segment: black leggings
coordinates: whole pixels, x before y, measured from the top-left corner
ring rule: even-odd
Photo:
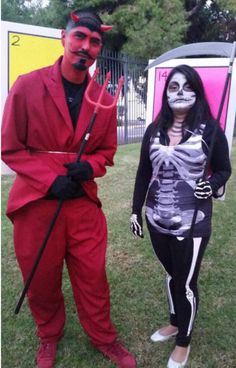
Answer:
[[[192,330],[198,307],[199,299],[197,286],[197,282],[202,258],[210,237],[208,237],[178,240],[177,237],[161,234],[153,230],[149,223],[148,226],[151,239],[154,250],[159,260],[167,273],[166,278],[166,290],[169,306],[171,324],[178,327],[178,333],[176,337],[176,345],[184,347],[188,346],[190,342]]]

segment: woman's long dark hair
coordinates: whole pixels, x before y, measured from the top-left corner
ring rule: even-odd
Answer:
[[[209,121],[214,119],[208,102],[205,93],[203,84],[201,79],[198,73],[191,67],[187,65],[179,65],[172,69],[167,78],[164,89],[162,97],[162,105],[161,109],[159,113],[154,121],[158,126],[158,130],[162,129],[165,131],[172,126],[174,117],[173,112],[169,106],[167,96],[167,90],[169,82],[175,73],[179,73],[183,74],[186,78],[190,86],[196,94],[196,101],[192,108],[188,112],[184,122],[188,129],[193,130],[199,127],[201,123]]]

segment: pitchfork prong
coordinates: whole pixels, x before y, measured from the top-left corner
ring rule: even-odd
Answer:
[[[85,92],[85,97],[89,103],[95,106],[95,113],[100,109],[109,109],[113,108],[116,104],[119,96],[120,91],[124,82],[123,78],[122,76],[119,80],[118,87],[113,101],[110,105],[106,105],[102,104],[102,100],[104,96],[105,91],[108,85],[109,81],[111,77],[111,73],[110,71],[106,74],[106,78],[103,85],[99,96],[97,101],[93,101],[90,97],[89,95],[93,84],[96,79],[96,78],[99,73],[99,69],[97,68],[94,73],[91,79]]]
[[[104,82],[98,99],[97,103],[95,103],[95,111],[97,112],[99,108],[102,108],[107,107],[107,106],[102,105],[102,101],[104,94],[109,82],[111,77],[111,73],[109,71],[106,75],[106,78]],[[108,109],[109,108],[112,106],[108,106]]]
[[[119,97],[120,92],[122,87],[124,83],[124,77],[122,77],[124,76],[120,77],[118,83],[118,87],[115,94],[113,104],[112,103],[113,107],[116,103]]]

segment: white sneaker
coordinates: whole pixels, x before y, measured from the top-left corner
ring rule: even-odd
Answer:
[[[175,332],[171,334],[167,335],[162,335],[160,332],[160,330],[158,330],[153,334],[151,335],[150,339],[154,342],[163,342],[168,340],[173,337],[177,335],[178,331],[178,330]]]
[[[189,344],[187,351],[186,357],[185,357],[184,361],[180,362],[177,362],[175,361],[170,357],[167,364],[167,368],[180,368],[184,367],[187,363],[189,356],[190,350],[190,346]]]

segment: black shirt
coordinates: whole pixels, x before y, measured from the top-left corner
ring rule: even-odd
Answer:
[[[74,130],[76,129],[77,120],[79,115],[80,110],[84,94],[85,89],[87,84],[87,78],[85,78],[84,82],[80,84],[76,84],[69,81],[62,77],[63,84],[65,92],[67,104],[70,114]]]

